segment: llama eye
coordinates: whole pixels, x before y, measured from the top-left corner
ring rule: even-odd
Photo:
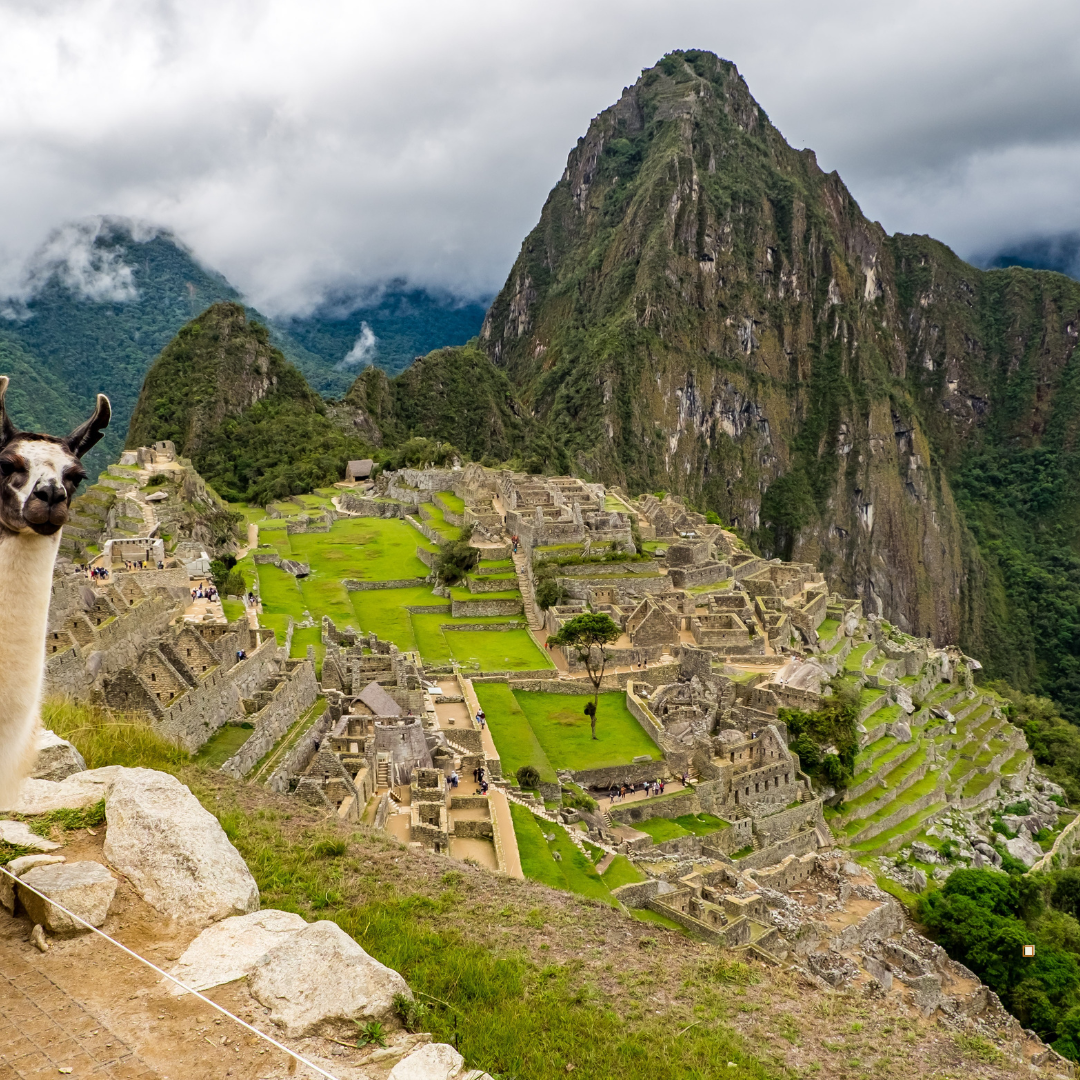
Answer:
[[[0,458],[0,476],[7,477],[11,476],[16,471],[17,466],[14,462]]]

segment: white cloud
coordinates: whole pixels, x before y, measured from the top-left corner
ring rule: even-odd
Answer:
[[[341,370],[359,366],[370,366],[373,362],[378,343],[378,339],[367,322],[361,321],[361,331],[351,349],[346,355],[336,366],[336,370]]]
[[[684,0],[674,5],[632,0],[459,1],[370,0],[63,0],[34,5],[0,0],[0,201],[0,286],[13,290],[28,255],[62,222],[113,214],[162,223],[269,313],[303,312],[326,293],[396,277],[470,296],[497,290],[577,137],[640,71],[673,47],[707,47],[737,62],[761,104],[793,144],[815,148],[823,167],[838,169],[868,213],[892,230],[932,232],[966,254],[1048,223],[1054,231],[1080,228],[1080,208],[1070,187],[1080,149],[1080,67],[1072,56],[1080,28],[1080,6],[1064,0],[910,0],[889,5],[841,0]],[[62,262],[88,288],[122,288],[122,272]]]

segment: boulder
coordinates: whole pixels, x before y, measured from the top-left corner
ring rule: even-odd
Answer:
[[[9,873],[17,877],[21,877],[23,873],[37,865],[44,865],[66,861],[65,857],[41,854],[24,856],[12,860],[5,866]],[[14,914],[15,904],[15,884],[7,874],[2,874],[0,878],[0,903],[10,914]]]
[[[428,1043],[416,1049],[405,1057],[391,1070],[388,1080],[449,1080],[459,1075],[464,1063],[463,1057],[449,1044],[435,1043]]]
[[[194,939],[169,973],[193,989],[200,991],[245,977],[265,954],[309,925],[297,914],[268,909],[246,915],[227,918],[207,928]],[[172,995],[182,995],[185,991],[170,983]]]
[[[927,886],[927,880],[923,871],[917,868],[913,868],[910,875],[911,885],[911,891],[918,893],[924,892]]]
[[[249,988],[254,997],[270,1010],[271,1018],[284,1029],[287,1037],[296,1038],[355,1019],[380,1020],[392,1015],[394,995],[403,994],[411,998],[411,992],[401,975],[373,959],[334,922],[321,921],[310,925],[270,951],[256,963],[249,977]]]
[[[912,734],[910,726],[907,723],[898,721],[889,725],[891,735],[900,743],[904,743],[912,741]]]
[[[85,760],[73,744],[48,729],[43,729],[38,733],[37,756],[32,778],[54,781],[61,781],[70,775],[87,770]]]
[[[166,915],[180,922],[204,924],[258,910],[259,896],[257,885],[240,855],[230,843],[216,818],[203,808],[191,792],[172,775],[146,769],[120,769],[106,802],[107,833],[103,850],[110,864],[129,879],[144,900]]]
[[[79,809],[92,806],[106,797],[121,766],[112,766],[74,773],[60,782],[42,779],[29,778],[23,782],[13,812],[29,816],[33,816],[59,809]]]
[[[74,933],[85,932],[86,928],[55,906],[28,889],[28,885],[63,906],[95,927],[103,925],[118,884],[104,865],[96,862],[68,862],[34,867],[22,874],[17,887],[20,901],[33,922],[41,924],[52,933]]]
[[[57,849],[63,845],[44,838],[33,832],[25,822],[3,819],[0,823],[0,840],[12,845],[26,847],[45,852]]]
[[[1005,841],[1005,848],[1011,856],[1021,862],[1029,868],[1044,855],[1040,847],[1029,839],[1018,836]]]
[[[920,841],[914,841],[911,847],[912,857],[918,861],[930,864],[935,864],[939,862],[939,853],[932,846]]]

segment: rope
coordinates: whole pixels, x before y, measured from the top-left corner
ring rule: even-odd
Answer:
[[[282,1051],[328,1080],[338,1080],[333,1075],[227,1010],[201,993],[188,986],[173,976],[159,968],[153,963],[109,936],[66,908],[55,900],[45,895],[32,886],[18,878],[5,867],[0,865],[0,872],[11,878],[13,882],[30,891],[87,929],[92,931],[132,957],[144,964],[158,974],[174,983],[186,992],[192,994],[250,1032]]]

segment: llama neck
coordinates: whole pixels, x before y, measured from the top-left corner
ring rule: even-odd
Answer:
[[[0,680],[10,688],[14,682],[39,685],[42,675],[53,569],[59,546],[60,534],[50,537],[16,534],[0,530]]]

